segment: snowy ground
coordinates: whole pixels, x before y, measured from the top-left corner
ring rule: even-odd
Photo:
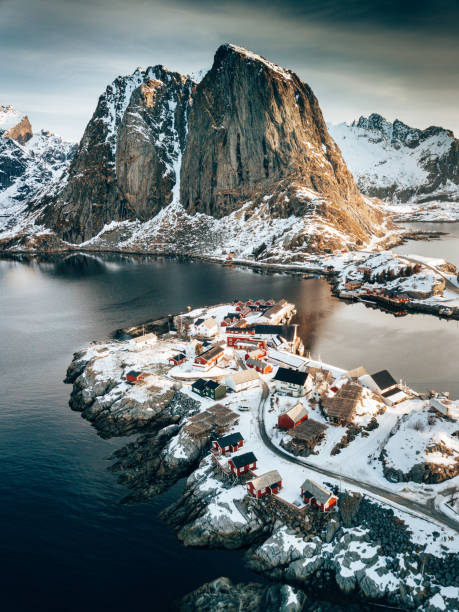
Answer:
[[[445,508],[445,502],[451,499],[451,490],[457,490],[459,477],[434,485],[389,482],[385,477],[379,456],[382,450],[386,449],[388,461],[407,469],[415,462],[428,459],[439,462],[451,461],[457,456],[459,445],[453,435],[456,425],[439,417],[433,420],[427,410],[426,401],[415,398],[381,411],[382,403],[366,388],[356,412],[355,422],[365,428],[374,416],[379,425],[365,436],[360,434],[338,454],[332,455],[331,451],[346,432],[346,428],[329,425],[316,404],[304,397],[311,418],[328,425],[324,439],[316,448],[317,453],[306,458],[310,464],[359,480],[363,487],[351,487],[366,495],[365,483],[373,484],[423,504],[430,499],[439,508],[453,515],[455,510]],[[239,365],[244,353],[228,349],[228,365],[205,372],[190,365],[194,355],[192,342],[171,335],[140,347],[131,342],[113,342],[89,346],[86,358],[95,358],[93,369],[96,381],[120,380],[110,393],[132,399],[146,405],[150,390],[156,393],[170,389],[180,377],[181,392],[200,402],[200,410],[204,411],[215,404],[214,400],[197,396],[191,390],[192,381],[200,377],[207,378],[224,375]],[[283,484],[279,497],[296,506],[302,506],[300,487],[305,478],[341,486],[340,477],[324,478],[309,468],[292,462],[268,449],[260,437],[257,421],[262,394],[262,385],[237,393],[228,393],[220,402],[239,415],[239,421],[229,431],[240,431],[245,441],[240,453],[252,451],[257,458],[257,476],[274,469],[280,472]],[[402,507],[391,504],[414,531],[414,536],[425,542],[440,554],[440,542],[449,550],[457,550],[459,545],[447,530],[420,518],[413,517]],[[268,398],[264,403],[264,417],[267,433],[278,448],[285,434],[276,427],[278,415],[296,404],[299,399],[276,394],[273,402]],[[188,312],[188,317],[215,316],[220,322],[226,313],[233,310],[232,304],[226,304]],[[345,381],[345,370],[333,365],[311,360],[308,365],[331,371],[335,385],[339,387]],[[231,489],[223,509],[228,504],[240,522],[243,518],[232,500],[241,499],[245,494],[244,487],[239,486]],[[132,368],[149,374],[145,384],[131,386],[124,382],[126,373]],[[168,359],[179,352],[186,352],[188,359],[186,365],[171,368]],[[445,443],[455,455],[443,456],[436,452],[428,452],[429,444]],[[169,450],[179,457],[182,451],[179,440],[173,439]],[[271,374],[261,377],[274,391],[271,382],[275,369]],[[224,339],[225,328],[221,328],[216,341]],[[436,530],[442,534],[438,541],[432,534]],[[215,512],[222,512],[219,499]],[[387,504],[382,499],[375,497],[380,503]],[[415,425],[422,420],[423,428]],[[248,410],[240,411],[245,406]]]

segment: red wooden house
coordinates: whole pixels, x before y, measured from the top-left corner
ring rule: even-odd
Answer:
[[[224,352],[224,348],[219,345],[214,345],[199,355],[195,357],[194,361],[194,365],[201,368],[208,369],[217,363],[219,359],[223,358]]]
[[[253,348],[257,347],[266,350],[267,348],[267,340],[255,336],[253,331],[245,332],[238,328],[237,332],[230,328],[226,328],[227,335],[226,337],[227,345],[233,347],[237,349],[242,347]]]
[[[250,494],[257,498],[260,498],[267,495],[277,494],[282,486],[281,476],[277,470],[273,470],[255,478],[247,483],[247,489]]]
[[[267,374],[271,372],[272,370],[272,366],[263,360],[248,358],[246,361],[247,366],[254,369],[258,372],[263,374]]]
[[[139,382],[144,380],[144,375],[143,373],[139,371],[131,370],[126,374],[126,378],[127,382],[134,383]]]
[[[229,452],[235,452],[243,446],[244,440],[240,432],[236,432],[227,435],[216,440],[212,441],[212,450],[213,450],[220,454],[225,454]]]
[[[186,356],[184,353],[180,353],[168,359],[169,363],[170,363],[175,366],[179,365],[185,362],[186,360]]]
[[[257,348],[253,350],[252,350],[247,353],[246,352],[245,358],[246,360],[250,358],[253,359],[260,359],[266,356],[266,350],[262,348]]]
[[[308,414],[307,410],[302,402],[298,402],[295,406],[283,414],[279,415],[278,420],[278,426],[287,429],[291,429],[298,425],[304,421],[308,418]]]
[[[236,455],[229,459],[228,464],[230,468],[232,473],[238,476],[242,474],[250,471],[256,469],[257,459],[253,452],[248,452],[240,455]]]
[[[306,505],[312,504],[324,512],[327,512],[337,505],[338,498],[329,490],[313,481],[308,479],[306,479],[301,487],[301,494]]]

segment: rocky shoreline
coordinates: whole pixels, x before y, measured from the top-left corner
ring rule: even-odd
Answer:
[[[339,512],[327,514],[293,511],[273,498],[254,499],[246,495],[243,483],[237,484],[217,468],[209,456],[210,434],[197,439],[188,435],[183,427],[187,418],[198,410],[199,403],[180,391],[179,385],[171,382],[146,394],[119,382],[121,375],[119,364],[110,362],[108,370],[100,369],[100,360],[107,360],[107,344],[93,344],[86,351],[76,352],[67,373],[66,382],[73,385],[70,406],[93,424],[102,437],[142,434],[136,439],[114,453],[111,469],[130,491],[124,501],[130,503],[146,501],[166,490],[181,478],[187,477],[185,489],[180,498],[162,512],[161,518],[177,532],[177,537],[186,546],[210,548],[246,549],[245,558],[248,567],[282,586],[238,585],[234,588],[224,579],[205,585],[183,599],[182,610],[219,609],[218,602],[226,602],[231,611],[251,599],[254,610],[269,609],[270,602],[286,612],[303,609],[327,610],[327,604],[314,608],[314,594],[320,591],[340,592],[363,605],[373,602],[429,612],[459,609],[456,596],[459,585],[459,560],[445,548],[441,556],[430,553],[425,544],[415,541],[409,528],[393,511],[360,496],[339,493]]]
[[[296,275],[310,274],[324,278],[329,282],[333,295],[339,299],[349,302],[354,299],[342,296],[339,288],[340,278],[340,272],[333,270],[327,270],[322,267],[306,265],[299,262],[283,263],[231,259],[229,262],[217,257],[184,253],[164,252],[160,251],[154,252],[143,250],[124,250],[92,248],[80,249],[69,247],[68,249],[33,252],[29,251],[19,251],[13,252],[1,251],[0,256],[10,259],[27,257],[51,259],[62,254],[86,255],[91,254],[136,256],[178,258],[190,261],[201,261],[210,263],[262,270],[269,272],[292,274]],[[128,334],[134,335],[143,332],[165,333],[171,321],[171,314],[157,320],[144,322],[126,329],[122,329],[115,332],[115,337],[122,339]],[[432,240],[439,239],[445,232],[420,231],[416,232],[411,231],[391,237],[384,248],[392,248],[404,243],[409,240]],[[415,314],[428,314],[442,318],[442,306],[418,302],[404,303],[404,309],[408,312]],[[375,303],[370,306],[385,312],[391,312],[383,305]],[[447,316],[452,319],[459,320],[459,309],[456,309]]]

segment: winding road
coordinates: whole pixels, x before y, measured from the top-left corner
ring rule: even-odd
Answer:
[[[269,396],[269,389],[267,384],[263,380],[263,388],[261,398],[259,403],[257,419],[260,436],[266,447],[270,449],[275,454],[293,463],[300,465],[325,476],[336,479],[349,484],[367,492],[371,496],[376,496],[388,502],[394,503],[401,507],[408,513],[417,518],[422,518],[428,521],[432,520],[459,533],[459,522],[439,511],[433,506],[425,505],[409,500],[398,494],[369,483],[346,476],[318,466],[298,457],[292,455],[274,445],[267,433],[264,420],[264,410],[266,402]]]

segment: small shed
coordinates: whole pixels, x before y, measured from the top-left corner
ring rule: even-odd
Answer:
[[[153,344],[157,342],[157,335],[153,332],[151,333],[143,334],[139,336],[135,337],[130,340],[133,345],[135,350],[141,350],[147,346]]]
[[[336,506],[338,499],[330,490],[309,479],[306,479],[301,486],[301,494],[306,505],[312,504],[319,508],[321,511],[326,512]]]
[[[250,494],[257,498],[260,498],[267,495],[277,494],[282,486],[282,480],[278,470],[272,470],[260,476],[255,478],[247,483],[247,489]]]
[[[244,440],[240,432],[236,432],[227,435],[216,440],[212,441],[212,449],[220,454],[225,454],[229,452],[235,452],[243,446]]]
[[[255,387],[260,384],[260,379],[258,373],[251,369],[241,370],[230,375],[226,376],[225,381],[226,386],[236,392],[239,392],[251,388]]]
[[[376,373],[369,375],[364,376],[361,378],[361,382],[377,393],[382,394],[390,389],[394,388],[398,384],[391,374],[387,370],[383,370]]]
[[[233,456],[228,462],[230,468],[232,473],[238,476],[251,470],[255,470],[256,468],[257,459],[253,452],[247,452],[242,454]]]
[[[168,362],[174,366],[180,365],[186,361],[186,356],[184,353],[180,353],[168,359]]]
[[[308,418],[308,412],[306,408],[300,400],[296,405],[278,417],[278,426],[286,429],[290,429],[298,425],[304,421]]]
[[[136,383],[144,380],[144,375],[141,371],[131,370],[127,372],[126,377],[127,382],[132,383]]]

